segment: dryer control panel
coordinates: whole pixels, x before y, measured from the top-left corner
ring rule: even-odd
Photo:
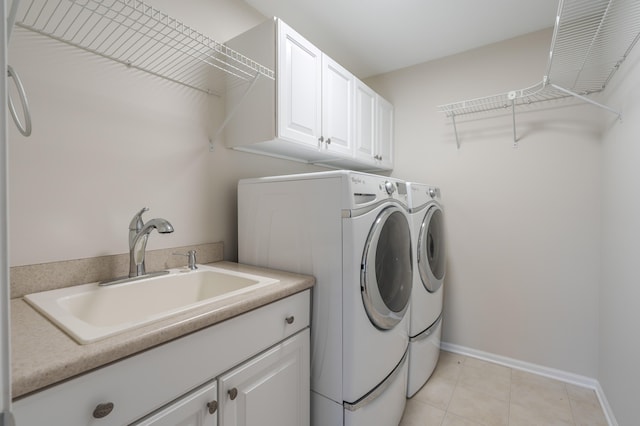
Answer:
[[[410,182],[405,184],[408,191],[408,199],[409,207],[413,210],[419,208],[430,202],[434,201],[439,203],[441,198],[441,191],[439,187],[418,183]]]

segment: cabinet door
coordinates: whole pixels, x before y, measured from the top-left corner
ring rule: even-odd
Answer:
[[[218,405],[217,398],[217,382],[213,381],[188,394],[155,413],[139,421],[132,424],[131,426],[217,426]]]
[[[368,163],[374,163],[375,149],[376,117],[376,93],[362,82],[358,80],[356,83],[356,91],[355,98],[356,102],[355,121],[355,153],[357,158]]]
[[[226,374],[219,379],[220,423],[224,426],[308,426],[310,422],[310,381],[309,358],[309,329],[305,330],[281,343]]]
[[[393,134],[394,130],[393,125],[393,106],[383,98],[377,95],[377,130],[376,134],[377,140],[375,144],[376,148],[376,152],[373,157],[379,162],[380,166],[388,169],[392,169],[394,160],[393,155],[394,144],[393,141]]]
[[[297,142],[318,149],[321,129],[321,51],[285,24],[279,20],[278,35],[279,39],[278,48],[277,89],[278,119],[278,133],[280,137],[293,142]]]
[[[355,77],[344,68],[327,56],[323,54],[322,87],[322,135],[328,151],[340,153],[348,157],[353,155],[353,125],[354,91]]]

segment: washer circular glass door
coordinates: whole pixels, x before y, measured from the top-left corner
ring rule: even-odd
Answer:
[[[374,325],[379,328],[385,330],[392,328],[401,321],[408,307],[411,293],[413,268],[412,264],[410,227],[406,216],[401,209],[395,206],[390,206],[381,211],[374,222],[367,239],[364,250],[361,268],[361,287],[363,302],[368,316]]]
[[[420,277],[426,289],[430,292],[435,292],[440,288],[444,280],[446,264],[443,219],[443,213],[441,208],[436,205],[432,205],[427,211],[420,228],[417,250],[417,264]]]

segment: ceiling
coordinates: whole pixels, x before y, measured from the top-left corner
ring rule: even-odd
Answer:
[[[553,26],[558,8],[558,0],[321,0],[244,0],[265,16],[277,16],[334,59],[359,77],[364,78],[454,54]]]

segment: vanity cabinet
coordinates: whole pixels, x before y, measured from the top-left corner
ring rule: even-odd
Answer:
[[[376,161],[356,154],[356,86],[361,83],[354,75],[321,51],[282,21],[274,18],[232,39],[226,44],[233,49],[246,52],[261,62],[276,69],[276,81],[260,77],[256,82],[228,87],[225,98],[228,121],[225,126],[225,142],[227,146],[239,150],[339,168],[343,167],[359,170],[390,170],[393,166],[392,161]],[[377,137],[378,128],[374,127],[371,137]]]
[[[310,378],[308,366],[309,346],[305,340],[309,336],[299,334],[227,373],[219,378],[220,424],[226,426],[308,426],[310,422],[309,411],[309,382]]]
[[[310,392],[309,379],[309,333],[310,289],[196,332],[14,401],[13,409],[17,425],[113,426],[132,425],[158,426],[182,424],[209,426],[286,424],[280,422],[282,413],[277,410],[271,411],[268,407],[286,407],[297,412],[296,424],[308,425]],[[256,383],[255,393],[248,389],[246,371],[260,373],[264,382]],[[228,401],[229,383],[240,390],[235,405]],[[226,420],[219,415],[232,409],[241,414],[235,419]],[[254,413],[260,413],[260,422],[247,422],[255,418]],[[237,402],[243,402],[239,409]],[[295,396],[290,389],[295,389]]]
[[[308,426],[310,421],[309,394],[309,332],[301,332],[237,367],[213,381],[191,392],[140,421],[136,422],[131,426],[172,426],[179,425],[204,426]]]

